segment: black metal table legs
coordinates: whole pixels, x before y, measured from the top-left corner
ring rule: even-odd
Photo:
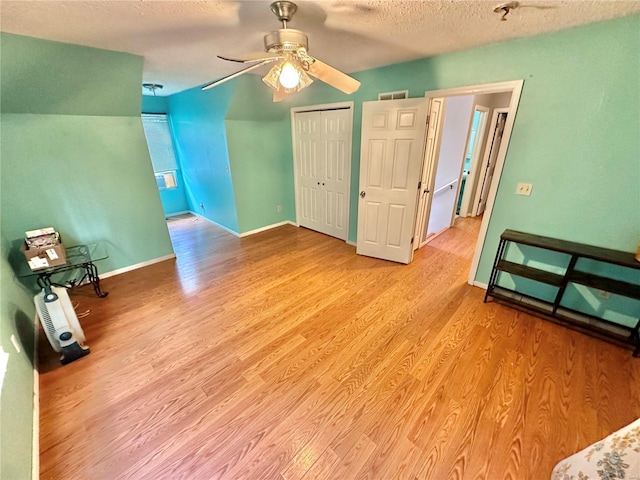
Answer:
[[[47,285],[54,285],[67,288],[72,288],[81,284],[86,280],[91,283],[97,296],[101,298],[107,297],[108,293],[101,290],[99,277],[97,268],[93,262],[87,262],[81,265],[78,265],[74,268],[84,269],[84,274],[80,280],[74,280],[68,285],[64,285],[56,284],[51,281],[51,277],[54,273],[42,273],[38,275],[37,283],[42,289]]]

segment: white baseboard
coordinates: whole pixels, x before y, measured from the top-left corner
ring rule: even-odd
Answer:
[[[188,210],[184,210],[184,211],[175,212],[170,214],[165,214],[165,218],[168,218],[181,215],[184,215],[192,212]]]
[[[237,237],[241,237],[239,233],[228,228],[204,216],[192,211],[190,211],[191,214],[203,220],[216,226]]]
[[[33,433],[32,440],[32,480],[38,480],[40,476],[39,471],[39,404],[40,400],[39,385],[38,356],[39,320],[37,314],[34,317],[34,344],[33,363],[34,367],[33,402],[33,425],[32,429]]]
[[[356,246],[357,248],[357,243],[353,241],[347,240],[346,239],[346,243],[352,246]]]
[[[99,275],[100,280],[124,273],[141,268],[157,263],[171,259],[176,258],[176,253],[171,254],[167,255],[136,264],[125,267],[108,272]]]
[[[280,222],[249,231],[241,233],[232,230],[208,218],[194,212],[188,212],[195,216],[216,226],[239,238],[245,237],[262,232],[275,228],[288,224],[295,226],[297,226],[297,224],[291,221],[286,221]]]
[[[487,284],[481,282],[475,281],[473,281],[472,285],[483,289],[486,290],[487,290],[488,286]]]
[[[248,236],[265,231],[285,225],[290,224],[288,225],[297,226],[294,222],[290,221],[285,221],[281,222],[256,229],[240,234],[239,237],[244,237]]]

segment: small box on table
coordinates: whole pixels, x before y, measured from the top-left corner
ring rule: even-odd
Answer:
[[[39,270],[66,264],[66,252],[59,233],[55,231],[52,227],[26,232],[26,237],[20,249],[25,256],[31,270]]]

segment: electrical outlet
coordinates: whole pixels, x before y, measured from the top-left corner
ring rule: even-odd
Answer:
[[[517,185],[516,192],[515,192],[517,195],[530,196],[532,188],[533,185],[529,183],[518,183]]]
[[[282,207],[281,205],[277,205],[277,212],[280,213],[282,212]]]

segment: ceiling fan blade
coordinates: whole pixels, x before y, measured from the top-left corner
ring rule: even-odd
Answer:
[[[201,90],[207,90],[239,76],[250,71],[272,62],[276,59],[268,59],[258,63],[250,66],[246,68],[227,76],[220,79],[214,81],[202,87]]]
[[[273,97],[273,101],[274,103],[279,102],[283,100],[289,96],[289,93],[288,93],[283,89],[279,90],[274,90]]]
[[[308,72],[311,75],[339,90],[347,94],[350,94],[358,90],[361,84],[360,82],[344,73],[314,58],[315,61],[310,65]]]
[[[218,58],[229,61],[237,62],[242,63],[249,63],[258,61],[271,60],[276,60],[284,57],[279,54],[272,53],[261,51],[263,52],[253,52],[239,55],[234,58],[218,55]]]

